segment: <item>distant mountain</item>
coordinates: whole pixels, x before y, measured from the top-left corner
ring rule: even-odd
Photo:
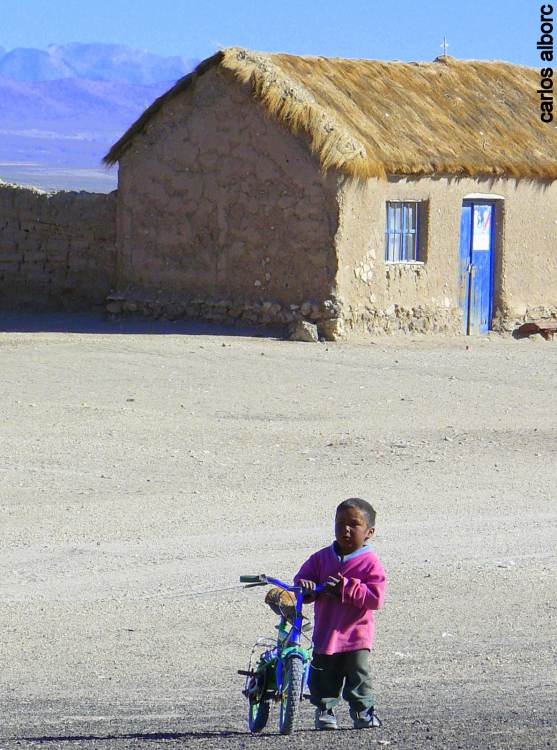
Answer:
[[[102,158],[127,129],[155,99],[171,87],[175,81],[146,85],[133,85],[126,82],[72,79],[32,82],[0,78],[0,180],[49,189],[86,189],[105,192],[116,188],[116,170],[107,171],[101,164]]]
[[[65,132],[74,128],[99,129],[114,132],[130,125],[154,100],[174,84],[174,80],[147,85],[137,85],[116,81],[69,79],[34,82],[21,81],[0,77],[0,128],[11,127],[38,127],[41,122]]]
[[[101,163],[102,158],[127,129],[154,100],[195,67],[198,61],[183,57],[164,57],[122,45],[76,44],[52,45],[43,50],[18,48],[7,52],[0,47],[0,180],[49,189],[84,189],[106,191],[116,188],[116,169],[106,170]]]
[[[43,50],[18,48],[7,53],[0,59],[0,76],[27,81],[40,81],[60,79],[75,77],[72,71],[64,62],[49,55],[47,51]]]
[[[51,45],[45,49],[17,48],[8,52],[0,48],[0,77],[33,82],[74,78],[107,81],[118,81],[141,85],[147,85],[164,81],[175,81],[190,72],[199,61],[181,56],[167,57],[154,54],[127,46],[95,43],[91,44],[74,43],[65,45]]]

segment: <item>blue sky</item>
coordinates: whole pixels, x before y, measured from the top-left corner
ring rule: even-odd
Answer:
[[[497,59],[539,67],[536,44],[539,34],[539,11],[541,4],[518,0],[330,0],[154,0],[0,0],[0,46],[8,50],[18,47],[46,47],[49,43],[94,42],[126,44],[160,54],[202,58],[209,56],[220,46],[241,45],[255,50],[390,60],[433,60],[440,52],[444,35],[449,43],[448,53],[463,59]]]

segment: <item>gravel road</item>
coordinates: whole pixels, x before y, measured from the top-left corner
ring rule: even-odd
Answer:
[[[258,337],[222,335],[169,324],[88,325],[85,318],[28,319],[24,326],[9,318],[0,337],[1,440],[0,469],[0,748],[192,748],[196,750],[254,748],[359,748],[391,745],[405,750],[475,748],[534,750],[557,746],[556,657],[557,570],[555,485],[557,478],[557,342],[499,338],[384,338],[344,344],[303,344]],[[290,578],[311,552],[331,542],[334,510],[340,500],[357,494],[371,501],[379,512],[374,548],[386,567],[389,585],[385,609],[378,615],[373,661],[381,731],[353,731],[345,708],[338,713],[343,728],[335,734],[312,731],[313,708],[303,705],[299,731],[289,739],[277,735],[275,709],[265,735],[249,736],[238,668],[244,668],[255,638],[273,633],[275,618],[263,603],[264,590],[237,587],[239,573],[264,573]]]

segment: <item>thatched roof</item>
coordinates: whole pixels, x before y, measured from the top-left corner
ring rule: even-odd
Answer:
[[[539,70],[501,62],[464,61],[442,56],[432,63],[413,63],[336,59],[256,53],[240,48],[229,48],[206,60],[155,102],[112,148],[104,161],[108,164],[115,164],[152,118],[168,101],[187,89],[210,68],[219,65],[233,73],[242,82],[251,86],[254,94],[273,117],[295,132],[305,131],[324,170],[333,169],[361,179],[389,174],[451,174],[477,176],[504,176],[552,180],[557,178],[557,131],[553,124],[541,123],[538,98]]]

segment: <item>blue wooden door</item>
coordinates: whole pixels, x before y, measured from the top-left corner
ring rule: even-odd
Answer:
[[[468,335],[486,333],[490,327],[493,303],[493,252],[494,224],[494,204],[485,202],[464,201],[461,216],[459,263],[459,304],[462,311],[462,332]]]

